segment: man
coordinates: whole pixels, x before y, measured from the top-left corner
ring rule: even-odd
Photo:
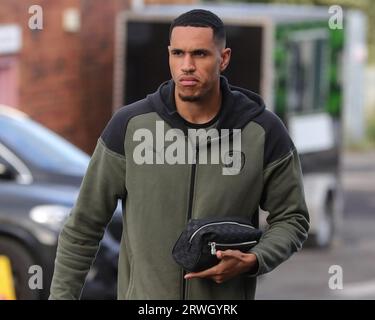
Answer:
[[[124,209],[123,228],[119,260],[118,299],[251,299],[255,297],[256,277],[272,270],[301,247],[307,236],[309,220],[304,198],[299,159],[295,148],[282,122],[272,113],[266,110],[262,99],[251,91],[231,86],[221,74],[229,65],[231,50],[225,46],[225,34],[223,22],[213,13],[203,10],[192,10],[174,19],[170,29],[169,64],[173,79],[162,84],[156,92],[137,102],[122,108],[114,115],[99,139],[81,188],[78,200],[60,235],[50,299],[79,299],[83,283],[98,248],[98,244],[117,204],[118,199],[122,199]],[[252,219],[257,215],[259,206],[269,212],[268,221],[270,226],[256,246],[246,253],[235,250],[216,251],[219,262],[216,266],[198,273],[187,273],[174,262],[171,253],[174,244],[190,218],[226,217],[233,216]],[[202,129],[195,138],[207,137],[206,130],[214,129],[221,133],[231,132],[232,146],[240,139],[240,149],[224,154],[219,163],[201,163],[203,152],[209,153],[225,146],[228,136],[217,135],[208,148],[201,150],[189,135],[190,129]],[[225,156],[232,159],[233,171],[223,171],[230,165]],[[193,162],[185,156],[193,154]],[[239,155],[236,160],[232,153]]]

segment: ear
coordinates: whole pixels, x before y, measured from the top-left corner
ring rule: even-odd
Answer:
[[[220,72],[222,72],[226,69],[229,64],[231,56],[231,50],[230,48],[226,48],[222,50],[221,55]]]

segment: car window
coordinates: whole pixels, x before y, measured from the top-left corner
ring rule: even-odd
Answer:
[[[11,118],[0,114],[0,141],[6,145],[22,159],[29,162],[38,167],[46,170],[69,174],[80,175],[84,173],[88,164],[89,156],[70,143],[53,132],[31,120],[27,118]]]
[[[12,180],[16,178],[17,172],[13,166],[0,155],[0,182],[8,180]]]

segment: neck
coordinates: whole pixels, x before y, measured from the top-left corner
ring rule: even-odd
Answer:
[[[220,110],[222,97],[220,89],[220,83],[217,84],[209,94],[205,97],[198,101],[191,102],[181,100],[175,87],[175,99],[177,112],[187,121],[191,123],[199,124],[203,124],[208,122],[214,118]]]

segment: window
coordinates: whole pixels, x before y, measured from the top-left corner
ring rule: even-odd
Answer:
[[[35,166],[45,170],[74,175],[82,175],[87,168],[89,157],[84,153],[73,145],[48,129],[27,118],[23,118],[17,119],[0,115],[0,142],[9,148],[23,161],[31,163]]]
[[[17,58],[15,57],[4,56],[0,56],[0,104],[8,105],[14,107],[18,107],[18,69],[17,71],[18,65]]]
[[[305,32],[300,31],[295,33],[290,37],[287,48],[288,52],[287,69],[288,67],[287,88],[287,103],[289,112],[296,113],[309,113],[324,110],[327,99],[329,81],[328,80],[329,55],[328,38],[328,33],[324,30],[310,30]]]

